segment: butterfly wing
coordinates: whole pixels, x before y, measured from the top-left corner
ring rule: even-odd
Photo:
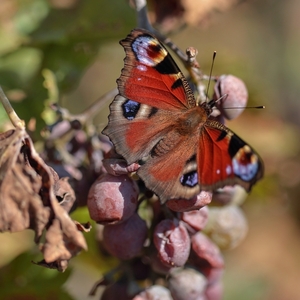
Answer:
[[[163,152],[170,147],[164,140],[160,141],[160,144],[156,145],[155,149],[160,149],[162,153],[157,153],[157,155],[153,155],[151,159],[151,163],[147,163],[141,166],[137,173],[141,179],[145,182],[146,186],[156,193],[159,197],[161,202],[164,203],[170,199],[189,199],[200,193],[200,186],[198,183],[197,176],[189,176],[189,174],[197,173],[197,165],[195,151],[198,142],[194,135],[184,135],[186,136],[181,136],[176,139],[177,143],[173,146],[165,153]],[[171,132],[170,130],[169,135],[176,135],[176,132]],[[168,141],[172,141],[172,137]]]
[[[193,94],[185,78],[171,56],[163,45],[153,36],[148,32],[142,29],[135,29],[125,39],[120,42],[125,49],[126,55],[123,68],[120,77],[117,81],[120,94],[127,98],[149,106],[167,110],[174,110],[193,107],[196,105]]]
[[[257,153],[245,142],[234,133],[221,123],[215,121],[207,120],[200,135],[197,157],[198,173],[200,188],[206,190],[211,190],[228,185],[238,184],[245,188],[245,190],[249,192],[251,188],[263,175],[263,162]]]
[[[170,151],[165,155],[161,155],[153,156],[150,164],[146,163],[138,171],[139,176],[143,179],[160,198],[161,202],[165,202],[169,199],[190,199],[202,190],[211,191],[226,185],[233,185],[238,184],[245,188],[246,191],[250,191],[252,186],[263,176],[263,163],[260,157],[252,148],[229,129],[221,123],[207,119],[202,126],[200,125],[186,135],[182,135],[178,138],[176,147],[172,147]],[[164,149],[167,148],[162,140],[160,146]],[[199,109],[198,113],[205,115],[205,112]]]
[[[190,108],[195,106],[195,100],[192,92],[186,80],[176,64],[170,55],[161,43],[147,31],[140,29],[135,29],[126,38],[119,43],[125,48],[126,56],[120,78],[117,80],[119,92],[110,106],[109,122],[103,133],[109,136],[115,147],[117,152],[125,158],[129,164],[141,160],[148,156],[155,145],[174,127],[174,121],[177,114]]]

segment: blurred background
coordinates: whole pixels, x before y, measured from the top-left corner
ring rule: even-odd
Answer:
[[[296,0],[230,1],[162,1],[154,1],[149,1],[149,18],[183,50],[192,45],[199,50],[198,60],[204,72],[209,73],[213,50],[218,51],[213,74],[232,74],[243,79],[249,89],[249,105],[266,105],[265,110],[247,110],[236,120],[228,122],[227,126],[252,145],[261,155],[265,163],[265,178],[257,184],[243,206],[249,225],[249,232],[243,243],[233,250],[225,251],[224,299],[256,299],[288,300],[300,299],[300,240],[299,236],[300,216],[300,145],[299,141],[300,119],[300,83],[300,2]],[[33,117],[36,121],[35,141],[41,140],[39,133],[47,121],[46,104],[52,97],[44,86],[45,70],[50,70],[55,77],[60,105],[67,108],[73,113],[80,113],[102,95],[115,87],[123,64],[124,52],[118,41],[126,36],[137,25],[135,11],[124,0],[0,0],[0,83],[20,117],[28,123]],[[63,274],[31,264],[30,260],[37,261],[41,259],[37,247],[33,242],[33,232],[6,233],[0,234],[0,291],[5,299],[92,299],[87,296],[93,284],[116,262],[104,261],[99,255],[93,231],[85,235],[89,245],[89,251],[73,259],[67,271]],[[89,220],[87,209],[83,207],[73,213],[72,218],[84,222]],[[99,127],[103,128],[107,122],[108,106],[95,118]],[[2,132],[9,127],[5,112],[0,108],[0,123]]]

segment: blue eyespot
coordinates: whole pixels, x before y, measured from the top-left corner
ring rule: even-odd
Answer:
[[[180,179],[180,181],[183,186],[192,187],[196,186],[198,183],[198,176],[197,171],[193,171],[188,173],[187,173],[183,175]]]
[[[233,159],[232,162],[233,166],[233,170],[234,174],[241,178],[242,180],[247,181],[251,181],[256,175],[258,171],[259,167],[259,166],[258,162],[250,162],[246,164],[243,164],[238,161],[239,160]]]
[[[128,120],[133,120],[136,116],[139,110],[140,106],[141,105],[137,102],[128,99],[127,101],[122,104],[123,114],[124,117]]]

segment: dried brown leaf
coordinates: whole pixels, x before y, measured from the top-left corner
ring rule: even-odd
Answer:
[[[83,223],[79,223],[79,222],[74,220],[74,222],[76,226],[79,231],[90,232],[90,231],[92,228],[91,224],[89,223],[91,222]]]
[[[26,132],[21,130],[11,130],[4,133],[0,134],[0,232],[7,231],[13,232],[20,231],[29,228],[34,229],[36,233],[36,237],[39,238],[49,219],[50,213],[49,207],[44,207],[38,192],[41,188],[42,184],[41,179],[37,174],[27,163],[22,149],[24,145],[23,141],[26,136]]]
[[[16,129],[0,134],[0,232],[7,231],[14,232],[32,228],[35,232],[35,241],[38,243],[44,231],[46,231],[45,238],[45,242],[42,248],[46,264],[50,267],[56,266],[59,271],[64,271],[67,266],[69,259],[74,256],[82,249],[87,249],[87,245],[83,236],[73,221],[67,213],[75,201],[75,195],[67,180],[68,179],[58,179],[57,174],[48,167],[36,151],[30,138],[24,129]],[[64,207],[61,206],[56,197],[56,194],[59,199]]]
[[[39,262],[35,262],[33,261],[31,262],[37,265],[51,269],[55,269],[61,272],[63,272],[67,269],[68,265],[68,260],[62,260],[49,263],[48,263],[44,260],[43,260]]]
[[[71,237],[64,234],[61,229],[61,221],[57,219],[54,219],[49,229],[47,230],[45,238],[45,243],[42,247],[42,251],[44,255],[45,263],[51,263],[57,261],[63,261],[61,260],[67,261],[80,252],[85,246],[85,241],[81,233],[78,231],[76,232],[80,234],[81,238],[76,237],[76,241],[71,235]]]
[[[71,254],[70,253],[66,248],[63,241],[63,234],[60,227],[60,224],[59,220],[55,219],[47,230],[45,238],[45,243],[42,247],[42,251],[44,255],[45,261],[48,263],[55,261],[59,259],[69,260],[71,258]]]

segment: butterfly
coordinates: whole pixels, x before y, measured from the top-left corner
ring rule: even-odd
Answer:
[[[114,145],[117,152],[130,164],[137,162],[141,165],[137,172],[138,176],[143,180],[147,188],[153,191],[163,204],[170,199],[191,199],[203,190],[210,191],[229,185],[240,184],[247,192],[263,175],[263,163],[260,157],[250,146],[224,125],[210,118],[214,104],[213,100],[198,105],[191,89],[186,79],[165,47],[158,40],[155,36],[143,29],[134,29],[120,44],[124,47],[126,55],[121,75],[117,80],[119,94],[114,99],[110,106],[110,112],[107,125],[102,132],[108,136]]]

